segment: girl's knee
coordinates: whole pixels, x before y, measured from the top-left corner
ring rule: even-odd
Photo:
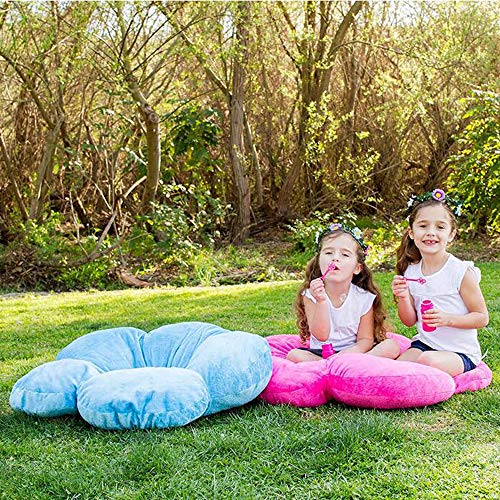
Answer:
[[[439,368],[439,364],[437,358],[433,355],[433,351],[425,351],[420,354],[416,360],[416,362],[417,362],[424,365],[436,368]]]
[[[397,341],[391,338],[387,338],[380,343],[375,346],[370,353],[376,355],[383,357],[394,359],[398,357],[400,353],[400,347]]]
[[[463,373],[464,367],[462,359],[455,353],[439,351],[425,351],[427,352],[422,352],[417,361],[418,363],[441,370],[453,376]]]
[[[395,340],[391,338],[389,338],[383,341],[384,350],[385,349],[386,349],[390,357],[394,359],[400,355],[401,349],[399,343]]]
[[[300,355],[301,351],[298,349],[291,349],[293,350],[289,351],[286,357],[286,359],[296,363],[301,361],[301,357]]]

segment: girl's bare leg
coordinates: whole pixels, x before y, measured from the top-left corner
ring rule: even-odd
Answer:
[[[383,341],[375,346],[369,351],[366,353],[374,356],[383,357],[392,359],[396,359],[400,353],[400,347],[397,341],[392,339],[388,338]]]
[[[397,359],[397,360],[404,361],[417,362],[418,359],[422,353],[423,352],[419,349],[415,348],[409,348],[409,349],[402,353]]]
[[[452,376],[456,376],[464,372],[464,364],[461,358],[456,353],[447,351],[425,351],[427,352],[422,352],[417,362],[429,366],[442,370]]]
[[[296,363],[302,362],[313,361],[318,361],[322,359],[322,358],[308,351],[297,349],[293,349],[287,354],[286,359],[287,359]]]
[[[415,348],[410,348],[398,357],[397,360],[415,362],[442,370],[452,376],[456,376],[464,372],[464,365],[462,359],[455,352],[441,351],[421,351]]]

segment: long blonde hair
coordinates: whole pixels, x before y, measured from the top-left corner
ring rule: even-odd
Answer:
[[[441,206],[445,209],[449,216],[453,232],[457,229],[457,222],[454,213],[447,204],[433,199],[429,199],[415,206],[409,217],[409,225],[404,233],[400,244],[397,250],[397,256],[396,271],[398,275],[404,275],[404,273],[410,264],[418,263],[421,260],[422,256],[414,241],[409,234],[415,220],[418,214],[421,209],[430,206]]]
[[[376,296],[373,303],[374,319],[374,332],[376,341],[379,342],[385,340],[387,331],[386,320],[387,315],[382,302],[382,297],[379,289],[373,279],[373,275],[371,271],[367,266],[365,262],[366,255],[356,242],[357,250],[356,254],[358,263],[362,266],[360,273],[353,276],[352,283],[363,289],[372,293]],[[343,231],[338,231],[334,234],[329,234],[324,237],[321,243],[317,253],[307,264],[305,270],[305,278],[299,289],[294,303],[297,319],[296,323],[299,330],[299,335],[304,344],[310,337],[310,333],[304,305],[304,301],[303,292],[309,288],[311,281],[321,276],[321,270],[319,264],[319,257],[324,241],[331,238],[335,238],[343,234],[350,234]]]

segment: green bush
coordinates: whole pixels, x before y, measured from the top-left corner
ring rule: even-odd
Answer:
[[[55,212],[51,212],[44,221],[29,221],[20,223],[13,239],[0,251],[0,270],[3,288],[18,290],[70,290],[94,288],[105,289],[111,286],[113,279],[110,275],[116,266],[116,251],[108,253],[102,258],[89,262],[85,259],[94,249],[99,237],[98,234],[81,235],[78,239],[73,235],[71,229],[65,225],[62,214]],[[113,240],[108,236],[103,242],[101,250],[113,245]]]
[[[450,195],[464,201],[464,216],[467,220],[472,234],[479,232],[487,232],[488,226],[495,231],[500,231],[500,95],[490,92],[475,91],[473,96],[467,99],[469,106],[463,118],[468,121],[468,125],[456,139],[460,150],[447,161],[451,168],[451,173],[448,179]]]
[[[399,224],[387,226],[377,222],[369,221],[365,218],[357,220],[355,215],[349,212],[340,218],[333,218],[329,213],[314,212],[314,219],[302,220],[296,220],[289,228],[291,232],[291,237],[295,244],[293,249],[302,255],[303,266],[315,254],[315,236],[317,231],[334,222],[339,222],[362,228],[364,241],[369,247],[366,263],[372,270],[394,269],[396,250],[399,245],[406,221]]]
[[[331,214],[326,212],[315,211],[310,219],[296,219],[288,228],[290,229],[292,240],[295,244],[295,250],[302,252],[306,252],[310,259],[314,255],[316,248],[316,233],[328,225],[337,222],[347,224],[351,226],[356,224],[356,217],[353,213],[348,212],[339,217],[335,217]]]

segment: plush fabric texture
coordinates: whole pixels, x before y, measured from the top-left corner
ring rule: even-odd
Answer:
[[[112,430],[139,428],[143,429],[154,428],[165,428],[185,425],[203,415],[208,407],[210,397],[206,384],[200,375],[193,371],[180,368],[138,368],[134,369],[120,370],[107,372],[88,380],[79,386],[77,391],[78,411],[86,421],[96,427]]]
[[[258,396],[271,378],[272,362],[269,345],[264,338],[245,332],[233,332],[208,323],[189,322],[163,326],[149,333],[133,328],[117,328],[92,332],[77,339],[60,351],[55,362],[50,362],[34,369],[16,382],[11,393],[10,403],[13,408],[32,415],[51,416],[79,413],[90,424],[104,429],[163,428],[184,425],[202,416],[245,404]]]
[[[194,353],[187,367],[201,375],[210,390],[211,399],[205,415],[211,414],[234,407],[240,406],[257,397],[267,385],[270,379],[272,371],[272,360],[269,347],[265,339],[245,332],[233,331],[208,338],[203,345],[204,350],[199,350]]]
[[[92,363],[84,360],[74,359],[66,359],[49,362],[35,368],[16,382],[12,389],[9,402],[12,408],[23,411],[30,415],[36,415],[44,417],[55,417],[76,414],[77,410],[76,394],[77,388],[81,383],[101,373],[100,369]]]
[[[425,406],[438,403],[449,398],[455,393],[486,387],[491,381],[491,370],[482,362],[476,369],[453,378],[440,370],[415,363],[398,361],[356,353],[349,353],[310,363],[294,363],[285,359],[288,352],[294,348],[304,346],[297,335],[278,335],[267,337],[273,360],[273,369],[270,382],[259,398],[271,404],[290,404],[296,406],[310,407],[322,405],[333,399],[348,405],[370,408],[390,409]],[[392,333],[388,335],[399,343],[402,352],[410,346],[410,340],[403,336]]]
[[[475,391],[486,387],[492,382],[492,371],[484,362],[480,362],[474,369],[454,377],[456,387],[455,390],[455,394],[461,393],[467,391]]]
[[[347,405],[371,408],[389,409],[428,406],[446,400],[454,394],[455,386],[452,377],[443,371],[416,363],[397,361],[385,358],[380,358],[358,353],[348,353],[333,360],[326,381],[332,398]]]
[[[108,371],[131,368],[137,368],[146,366],[142,349],[142,341],[146,333],[139,329],[127,327],[117,328],[97,331],[90,333],[76,339],[58,353],[55,359],[79,359],[88,361],[99,367],[103,371]]]

